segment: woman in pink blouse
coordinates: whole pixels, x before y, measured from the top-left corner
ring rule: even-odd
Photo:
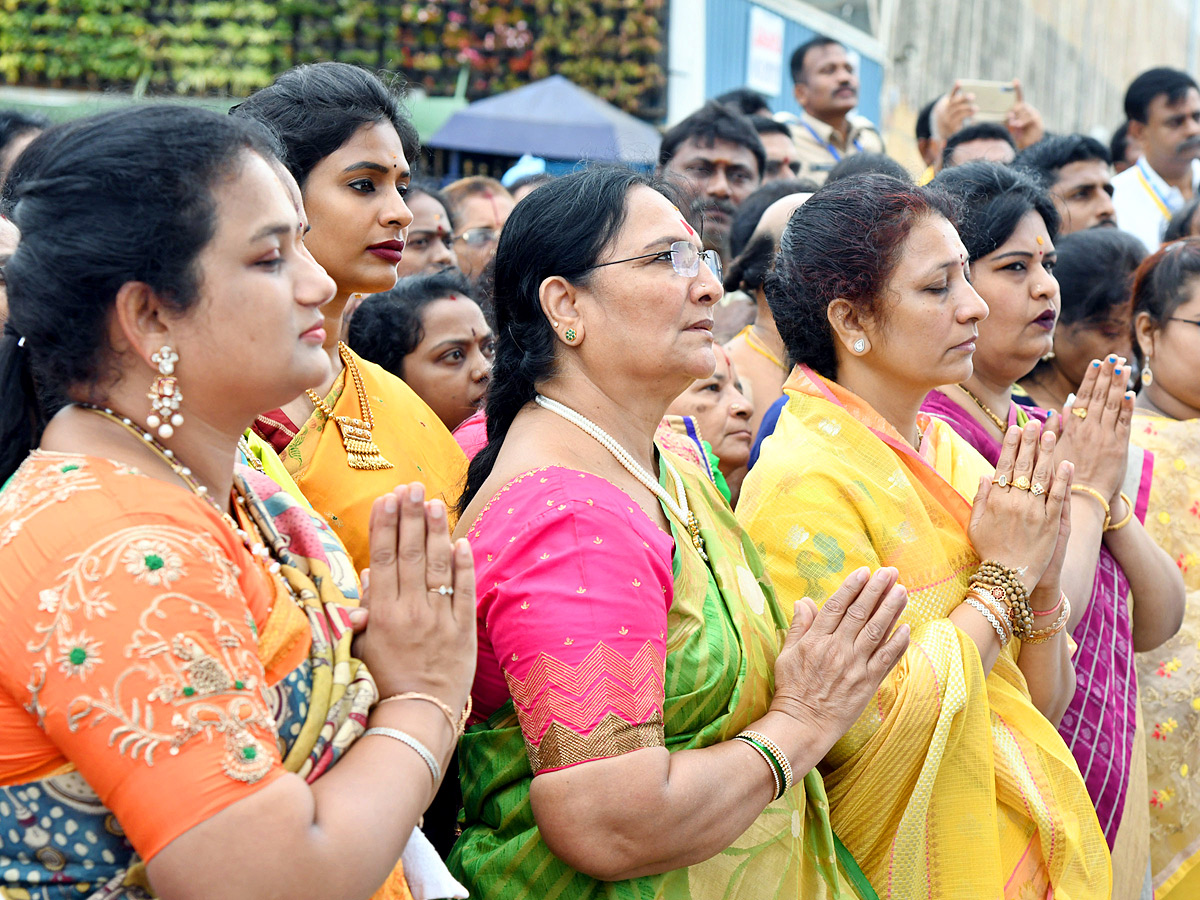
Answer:
[[[674,396],[715,369],[711,307],[721,297],[719,261],[703,247],[672,186],[625,169],[592,168],[545,185],[517,206],[501,237],[495,264],[496,358],[487,407],[488,443],[472,462],[458,534],[470,537],[478,569],[479,666],[473,692],[476,714],[459,750],[466,823],[449,865],[474,895],[501,898],[786,896],[868,896],[869,886],[830,828],[824,788],[813,766],[856,718],[909,641],[906,627],[894,628],[907,597],[893,569],[854,572],[822,610],[799,596],[791,631],[755,551],[708,477],[695,465],[655,445],[654,432]]]

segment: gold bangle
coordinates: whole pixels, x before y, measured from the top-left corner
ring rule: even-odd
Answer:
[[[1023,643],[1032,644],[1045,643],[1062,631],[1065,627],[1071,612],[1071,607],[1069,599],[1061,595],[1062,609],[1055,622],[1046,628],[1032,632],[1022,639]]]
[[[1121,491],[1120,498],[1126,503],[1127,509],[1126,515],[1119,521],[1115,523],[1107,522],[1104,531],[1109,532],[1120,530],[1129,524],[1133,517],[1134,512],[1133,508],[1133,504],[1125,493]]]
[[[432,703],[439,708],[457,737],[461,737],[465,731],[466,722],[470,715],[472,708],[472,697],[468,696],[467,702],[460,716],[456,716],[451,707],[439,698],[429,694],[414,692],[405,692],[385,697],[378,701],[377,706],[393,701],[408,700],[418,700]]]
[[[1096,489],[1090,486],[1082,484],[1073,484],[1071,487],[1071,493],[1078,492],[1085,493],[1097,500],[1102,506],[1104,513],[1104,531],[1109,530],[1109,526],[1111,519],[1111,512],[1110,505],[1106,498]]]

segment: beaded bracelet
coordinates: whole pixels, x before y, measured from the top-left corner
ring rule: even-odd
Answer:
[[[408,700],[418,700],[432,703],[440,709],[457,737],[462,737],[465,731],[466,724],[472,710],[472,698],[469,694],[466,704],[460,716],[456,717],[451,707],[439,698],[429,694],[414,692],[406,692],[385,697],[378,701],[377,706],[393,701]]]
[[[1120,498],[1125,502],[1126,508],[1126,515],[1119,521],[1114,523],[1106,521],[1104,532],[1113,532],[1121,529],[1128,525],[1132,519],[1134,513],[1133,508],[1133,504],[1125,493],[1121,491]]]
[[[987,608],[979,600],[972,596],[967,596],[963,602],[978,612],[986,619],[996,632],[1000,641],[1001,647],[1003,647],[1008,643],[1009,637],[995,615]]]
[[[971,580],[970,587],[972,591],[981,590],[1004,604],[1009,612],[1013,636],[1020,637],[1033,631],[1033,611],[1029,601],[1029,592],[1022,583],[1016,571],[994,560],[984,560]]]
[[[781,769],[777,765],[767,750],[749,738],[740,735],[736,735],[733,739],[744,743],[753,748],[763,759],[767,764],[772,774],[775,788],[774,800],[778,800],[783,794]]]
[[[1045,643],[1062,631],[1070,617],[1071,607],[1069,600],[1064,595],[1062,599],[1062,609],[1057,619],[1047,628],[1032,632],[1023,638],[1023,643],[1032,644]]]
[[[738,736],[754,742],[768,752],[780,769],[782,780],[782,786],[780,796],[790,790],[794,783],[794,774],[788,757],[772,739],[756,731],[744,730]]]
[[[410,735],[397,729],[382,727],[371,727],[364,732],[363,737],[376,735],[391,738],[404,744],[416,752],[429,768],[435,786],[440,782],[441,776],[440,766],[435,758],[425,745]]]

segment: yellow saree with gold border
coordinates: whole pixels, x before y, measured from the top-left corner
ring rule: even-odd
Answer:
[[[1033,706],[1019,665],[1019,641],[1005,647],[990,673],[984,674],[976,644],[949,621],[979,563],[965,532],[979,476],[992,474],[991,466],[940,420],[920,418],[925,431],[920,455],[859,398],[803,367],[796,367],[784,388],[789,400],[743,487],[737,515],[759,550],[786,611],[803,595],[822,603],[858,567],[896,566],[910,598],[902,620],[911,627],[911,645],[866,710],[821,764],[834,828],[881,898],[1107,898],[1112,890],[1108,848],[1077,766],[1054,726]]]

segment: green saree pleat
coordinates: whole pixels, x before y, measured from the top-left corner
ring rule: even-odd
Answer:
[[[514,707],[510,700],[486,721],[469,729],[460,744],[459,757],[464,804],[464,830],[450,857],[449,867],[475,897],[497,900],[581,900],[586,897],[619,900],[699,900],[740,897],[767,900],[774,898],[856,898],[860,896],[839,864],[822,780],[815,770],[765,810],[731,846],[705,862],[659,875],[606,883],[574,871],[556,858],[540,838],[528,799],[532,773]],[[773,665],[787,622],[763,571],[759,556],[710,481],[693,464],[670,458],[684,479],[689,503],[700,523],[710,563],[703,562],[687,535],[675,529],[674,596],[667,620],[664,726],[669,751],[705,747],[729,739],[766,712],[773,692]]]

